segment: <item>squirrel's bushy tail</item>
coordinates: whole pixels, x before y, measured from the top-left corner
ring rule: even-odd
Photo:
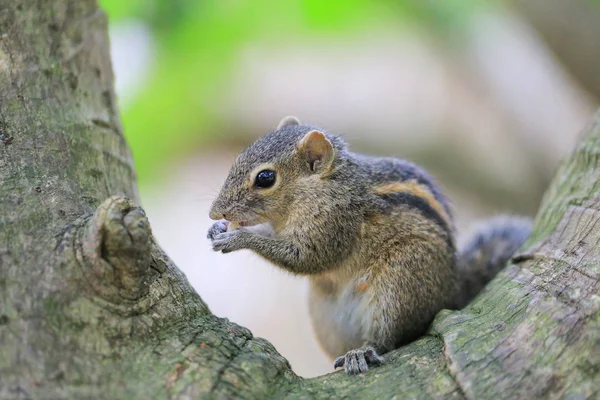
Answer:
[[[527,218],[507,216],[499,216],[484,222],[469,238],[460,248],[457,260],[460,288],[458,303],[458,307],[462,308],[472,300],[483,288],[507,263],[516,251],[520,248],[531,233],[532,221]]]

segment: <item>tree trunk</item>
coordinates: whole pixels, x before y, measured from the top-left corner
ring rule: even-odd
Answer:
[[[288,362],[265,340],[253,337],[247,329],[215,316],[154,241],[144,212],[136,204],[135,174],[114,103],[106,19],[94,0],[0,0],[0,269],[0,399],[41,398],[286,398],[394,397],[399,398],[581,398],[597,396],[600,385],[600,303],[599,290],[600,236],[600,117],[593,122],[570,159],[562,165],[543,202],[532,237],[521,254],[468,308],[455,312],[441,312],[425,337],[386,356],[386,364],[362,376],[346,376],[342,371],[313,379],[300,379],[291,370]]]

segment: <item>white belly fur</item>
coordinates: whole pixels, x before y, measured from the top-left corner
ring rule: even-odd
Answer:
[[[370,300],[368,293],[354,291],[355,285],[348,285],[343,292],[324,295],[315,282],[311,282],[311,289],[309,299],[309,308],[315,333],[321,345],[328,355],[332,358],[345,354],[347,351],[358,348],[364,345],[371,327],[372,317],[369,312],[368,304]]]

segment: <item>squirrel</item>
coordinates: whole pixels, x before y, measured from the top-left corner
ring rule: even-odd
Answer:
[[[421,336],[441,309],[461,309],[501,270],[530,234],[531,220],[520,217],[496,217],[483,227],[460,250],[456,247],[454,222],[449,202],[436,183],[422,168],[401,159],[371,157],[351,152],[342,138],[311,125],[301,124],[296,117],[283,118],[277,128],[259,139],[237,157],[220,192],[210,208],[210,218],[216,221],[207,232],[214,251],[226,253],[247,248],[276,265],[294,274],[307,276],[310,282],[309,311],[316,337],[336,368],[342,367],[350,374],[362,373],[383,362],[382,355]]]

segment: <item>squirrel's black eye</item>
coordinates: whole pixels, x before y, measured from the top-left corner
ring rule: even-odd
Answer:
[[[273,186],[276,180],[276,172],[272,170],[261,170],[256,176],[254,186],[260,188],[269,188]]]

